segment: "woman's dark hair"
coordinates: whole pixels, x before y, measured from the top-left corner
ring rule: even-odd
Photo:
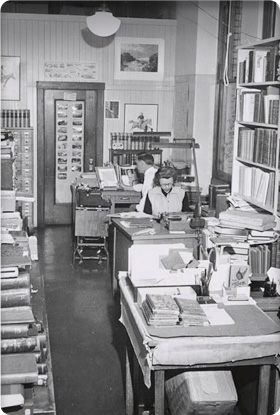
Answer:
[[[174,184],[177,178],[177,173],[175,169],[173,167],[169,166],[164,166],[157,170],[157,171],[155,174],[154,181],[154,185],[156,186],[160,186],[160,179],[164,178],[165,179],[173,178],[173,182]]]

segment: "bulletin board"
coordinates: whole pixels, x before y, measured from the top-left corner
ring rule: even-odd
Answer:
[[[55,129],[56,133],[55,142],[55,203],[71,203],[72,198],[71,191],[71,183],[84,171],[84,132],[85,120],[84,116],[85,112],[85,105],[84,101],[78,101],[56,100]]]

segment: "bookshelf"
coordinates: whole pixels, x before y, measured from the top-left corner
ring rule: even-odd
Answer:
[[[162,164],[162,150],[158,148],[155,148],[155,144],[159,143],[160,139],[160,133],[143,133],[139,134],[127,133],[111,133],[110,161],[114,164],[116,164],[120,166],[136,164],[138,154],[147,151],[154,156],[155,164],[159,166]]]
[[[232,194],[242,198],[254,206],[275,215],[277,219],[277,230],[280,225],[280,159],[279,154],[280,150],[279,137],[280,126],[279,107],[280,79],[280,38],[270,38],[249,45],[239,46],[238,51],[238,60],[236,113],[234,143],[234,153],[232,183]]]
[[[175,139],[171,142],[169,139],[171,132],[135,132],[133,133],[111,133],[110,161],[114,164],[121,166],[136,164],[137,154],[146,151],[153,155],[155,160],[155,165],[160,166],[166,162],[173,164],[177,171],[178,175],[177,180],[190,194],[190,199],[191,203],[196,203],[200,192],[196,160],[195,150],[200,148],[199,144],[195,142],[195,138]],[[179,161],[183,158],[185,160],[183,163]],[[175,161],[179,155],[179,160]]]

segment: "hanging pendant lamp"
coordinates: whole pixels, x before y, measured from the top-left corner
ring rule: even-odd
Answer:
[[[112,35],[116,33],[120,27],[121,21],[115,17],[113,15],[106,4],[107,3],[102,3],[94,15],[87,17],[86,21],[88,27],[91,32],[98,36],[103,37],[107,37]]]

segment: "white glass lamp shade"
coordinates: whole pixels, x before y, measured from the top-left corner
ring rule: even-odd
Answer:
[[[111,12],[97,11],[94,15],[87,17],[86,22],[87,20],[87,25],[90,31],[96,35],[101,37],[105,37],[110,36],[116,33],[118,30],[120,26],[121,22],[119,19],[115,18]]]

